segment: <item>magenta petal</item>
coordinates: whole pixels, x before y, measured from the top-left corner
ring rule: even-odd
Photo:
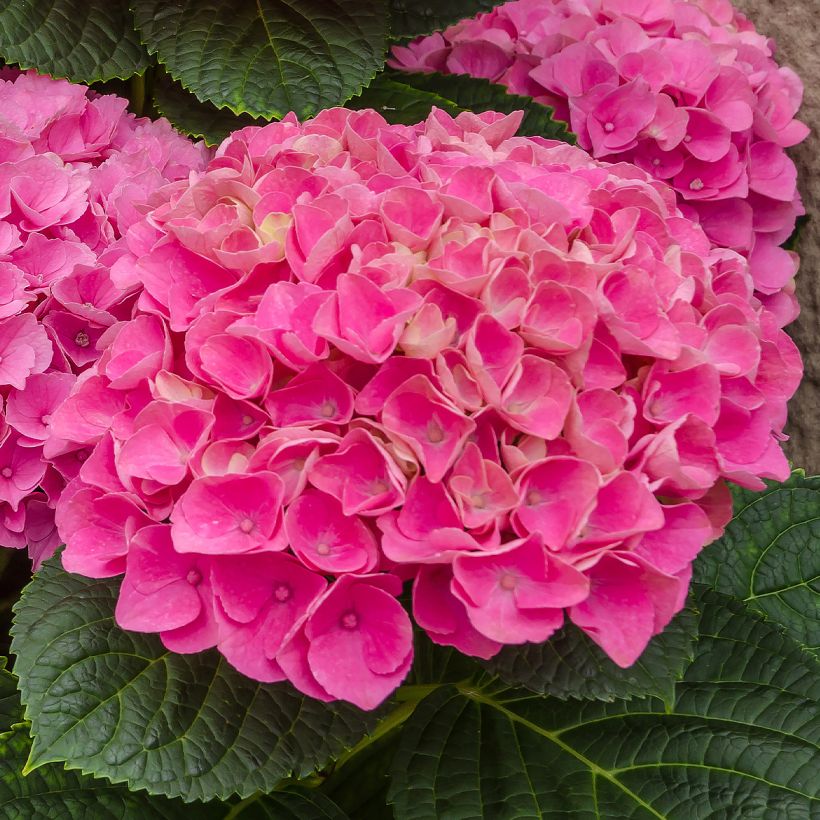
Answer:
[[[604,554],[604,556],[589,572],[592,584],[592,591],[587,599],[569,610],[571,620],[582,629],[622,668],[629,667],[638,659],[652,636],[662,630],[674,612],[678,602],[679,580],[656,570],[624,554]]]
[[[285,545],[281,539],[281,502],[283,490],[281,479],[271,473],[256,473],[252,475],[210,476],[193,481],[174,509],[171,530],[175,548],[181,552],[200,552],[212,554],[231,554],[263,549],[283,549]]]
[[[389,432],[406,441],[423,465],[429,479],[434,482],[440,481],[456,459],[464,442],[475,428],[474,422],[459,411],[422,376],[417,376],[410,379],[390,395],[382,412],[382,421]]]
[[[123,628],[135,631],[159,632],[177,629],[193,623],[199,616],[203,607],[199,586],[205,581],[210,568],[201,556],[181,556],[175,553],[171,542],[169,527],[160,525],[143,528],[131,541],[126,570],[115,613],[118,624]]]
[[[487,638],[472,626],[467,616],[465,607],[450,591],[452,576],[450,568],[444,565],[426,565],[421,567],[413,588],[413,614],[416,621],[427,633],[433,642],[441,645],[452,646],[467,655],[488,659],[499,652],[503,645]]]
[[[365,524],[357,516],[346,516],[336,498],[316,490],[306,490],[289,506],[285,518],[285,530],[291,547],[303,562],[311,567],[322,571],[335,573],[352,572],[367,572],[376,565],[378,552],[374,536]]]
[[[556,457],[537,462],[520,475],[519,488],[523,503],[515,513],[515,518],[526,531],[540,534],[549,548],[560,550],[569,540],[575,536],[586,522],[594,506],[601,480],[597,470],[585,461],[568,457]]]
[[[563,608],[583,601],[589,593],[589,583],[581,572],[548,555],[539,538],[534,536],[519,542],[513,542],[500,549],[480,554],[458,555],[453,562],[454,581],[451,590],[465,605],[468,616],[474,627],[488,638],[505,643],[539,642],[547,639],[563,622]]]
[[[347,700],[364,709],[372,709],[384,700],[406,676],[412,661],[412,627],[407,615],[395,599],[382,590],[370,585],[368,579],[348,576],[339,580],[326,594],[309,617],[305,633],[309,641],[308,662],[317,682],[334,696]]]

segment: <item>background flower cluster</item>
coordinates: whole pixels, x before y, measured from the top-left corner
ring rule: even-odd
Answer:
[[[780,247],[794,230],[796,217],[804,212],[796,186],[796,168],[784,149],[805,139],[809,128],[795,119],[802,97],[802,85],[796,74],[773,60],[774,45],[726,0],[517,0],[394,50],[391,64],[404,70],[465,74],[489,79],[554,108],[559,117],[567,119],[581,146],[600,159],[630,161],[675,188],[684,214],[698,220],[715,246],[733,248],[748,257],[756,291],[784,326],[798,313],[792,282],[798,257]]]
[[[126,112],[127,100],[91,92],[86,87],[5,69],[0,76],[0,435],[0,544],[9,547],[28,547],[36,565],[53,551],[58,542],[53,510],[67,481],[75,477],[87,452],[52,437],[49,430],[51,415],[71,390],[77,376],[98,357],[97,342],[108,329],[131,316],[135,289],[118,287],[111,274],[126,252],[123,233],[141,219],[140,205],[152,190],[204,167],[207,152],[175,132],[165,120],[140,119]]]
[[[506,644],[546,640],[569,617],[621,665],[630,665],[684,603],[694,555],[720,533],[732,510],[724,478],[754,488],[790,472],[780,449],[786,402],[800,381],[800,360],[777,315],[758,299],[746,258],[730,249],[714,249],[701,229],[678,210],[674,191],[630,164],[602,164],[568,145],[514,136],[520,116],[433,113],[417,127],[390,126],[376,113],[332,109],[301,125],[294,119],[238,131],[223,143],[205,173],[171,183],[149,197],[151,211],[128,224],[106,280],[130,305],[87,345],[99,357],[72,382],[42,433],[47,447],[82,464],[59,500],[58,519],[65,569],[98,578],[125,573],[115,615],[125,629],[157,632],[169,649],[186,653],[214,646],[241,672],[265,682],[286,679],[313,698],[347,700],[372,709],[402,681],[412,662],[412,625],[396,595],[412,579],[414,620],[434,641],[486,659]]]

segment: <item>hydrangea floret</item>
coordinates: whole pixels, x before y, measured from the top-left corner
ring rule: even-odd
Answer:
[[[797,268],[797,255],[780,247],[794,231],[796,217],[804,212],[796,185],[796,168],[784,149],[803,141],[809,129],[795,118],[804,89],[796,73],[774,61],[774,41],[765,37],[727,0],[518,0],[393,50],[391,65],[406,71],[437,71],[485,78],[555,108],[558,116],[568,121],[580,144],[597,158],[634,163],[675,188],[683,214],[699,222],[714,245],[736,249],[748,258],[756,291],[784,326],[798,315],[792,280]]]
[[[127,100],[111,95],[100,95],[66,81],[5,69],[0,72],[0,545],[28,549],[36,565],[59,544],[54,522],[54,508],[66,483],[76,476],[88,451],[52,436],[50,424],[54,411],[70,392],[79,374],[87,370],[100,354],[96,343],[110,328],[131,317],[138,289],[116,285],[111,271],[129,258],[124,238],[126,231],[142,219],[140,205],[151,191],[203,168],[208,157],[203,145],[195,145],[174,131],[166,120],[151,121],[126,112]]]
[[[42,433],[49,451],[88,455],[58,501],[65,569],[96,578],[124,574],[115,616],[122,628],[155,633],[175,653],[216,647],[235,668],[258,681],[289,681],[308,696],[374,708],[400,684],[412,662],[413,625],[397,596],[412,583],[412,617],[434,642],[486,659],[506,645],[547,639],[568,620],[580,627],[620,666],[630,666],[684,604],[694,555],[721,532],[732,511],[726,479],[754,489],[790,473],[780,447],[786,404],[801,377],[800,357],[774,314],[757,298],[746,258],[731,249],[714,249],[702,229],[679,211],[673,189],[630,164],[602,164],[572,145],[515,136],[521,115],[433,113],[417,126],[388,125],[377,112],[332,109],[301,125],[295,118],[238,131],[222,143],[206,171],[153,192],[148,213],[128,224],[116,264],[106,271],[113,289],[129,294],[129,315],[118,314],[89,344],[97,358],[64,388],[67,395]]]

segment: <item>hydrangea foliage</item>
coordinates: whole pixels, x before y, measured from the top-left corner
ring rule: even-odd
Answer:
[[[289,680],[308,696],[374,708],[405,678],[412,661],[412,624],[396,596],[412,580],[412,616],[435,642],[486,659],[508,644],[545,641],[569,618],[622,666],[630,665],[684,604],[694,555],[721,532],[732,511],[725,479],[753,489],[790,473],[780,448],[786,403],[801,376],[800,358],[769,306],[758,299],[748,261],[732,249],[714,249],[704,231],[678,209],[674,190],[630,164],[603,164],[564,144],[514,136],[521,115],[433,113],[417,126],[389,125],[375,112],[332,109],[301,125],[293,118],[236,132],[222,144],[205,172],[172,182],[150,195],[148,212],[128,223],[106,276],[130,308],[102,328],[43,431],[46,448],[81,463],[60,498],[57,513],[65,569],[97,578],[124,574],[115,616],[124,629],[157,633],[172,652],[193,652],[215,646],[236,669],[261,681]]]
[[[683,214],[699,222],[715,246],[733,248],[748,257],[756,291],[784,325],[796,317],[793,280],[798,257],[779,247],[791,234],[803,209],[796,187],[796,168],[784,149],[805,139],[809,129],[795,118],[802,97],[803,85],[791,69],[776,65],[773,42],[755,31],[754,26],[726,0],[517,0],[394,50],[391,64],[404,70],[467,74],[505,84],[512,93],[526,95],[555,108],[558,116],[568,119],[580,145],[602,160],[632,162],[675,188]]]
[[[78,375],[87,370],[99,355],[96,342],[112,327],[131,316],[137,289],[117,286],[110,273],[127,254],[124,234],[142,219],[139,203],[167,181],[185,179],[191,170],[205,167],[205,150],[177,134],[165,120],[138,119],[126,112],[127,100],[91,92],[86,87],[6,69],[0,77],[0,359],[0,543],[6,547],[29,548],[36,565],[59,543],[54,524],[54,508],[66,483],[77,475],[87,451],[53,437],[50,429],[51,415],[72,389]]]

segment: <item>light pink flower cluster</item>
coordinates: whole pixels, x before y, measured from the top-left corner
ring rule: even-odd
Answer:
[[[108,328],[131,315],[136,289],[118,287],[110,274],[126,251],[121,235],[142,217],[136,206],[151,190],[205,166],[205,151],[173,131],[167,121],[152,122],[126,113],[127,100],[94,94],[82,86],[7,70],[0,75],[0,547],[28,548],[36,565],[58,545],[53,509],[66,482],[77,475],[84,451],[50,436],[50,419],[57,406],[70,392],[77,376],[100,355],[95,344]]]
[[[630,165],[603,165],[571,145],[514,137],[521,116],[461,114],[454,120],[437,109],[417,127],[389,126],[376,112],[335,109],[301,125],[294,119],[239,131],[223,143],[205,174],[168,186],[153,197],[154,210],[127,230],[130,261],[119,266],[113,283],[127,290],[144,285],[131,320],[113,323],[95,343],[103,355],[74,384],[48,427],[51,438],[90,454],[57,507],[66,569],[95,577],[125,573],[115,616],[125,629],[156,632],[172,651],[191,652],[215,646],[240,671],[263,682],[287,679],[309,696],[375,707],[402,681],[412,663],[412,625],[396,595],[412,579],[414,620],[434,641],[486,659],[508,644],[545,641],[569,617],[621,665],[630,665],[684,603],[693,556],[722,530],[731,508],[723,477],[757,488],[761,477],[785,478],[790,471],[779,447],[786,403],[801,375],[799,355],[770,312],[755,297],[746,259],[731,250],[713,250],[702,230],[677,211],[673,190]]]
[[[793,233],[796,217],[804,212],[796,186],[796,168],[783,149],[803,141],[809,128],[794,119],[804,91],[797,74],[773,61],[774,43],[754,31],[754,26],[725,0],[520,0],[499,6],[495,10],[393,50],[392,65],[403,70],[469,74],[506,85],[512,93],[528,95],[555,108],[558,117],[567,120],[580,145],[599,158],[632,162],[675,187],[683,213],[699,222],[715,246],[733,248],[748,257],[756,291],[784,326],[798,314],[792,286],[798,257],[778,247]]]

